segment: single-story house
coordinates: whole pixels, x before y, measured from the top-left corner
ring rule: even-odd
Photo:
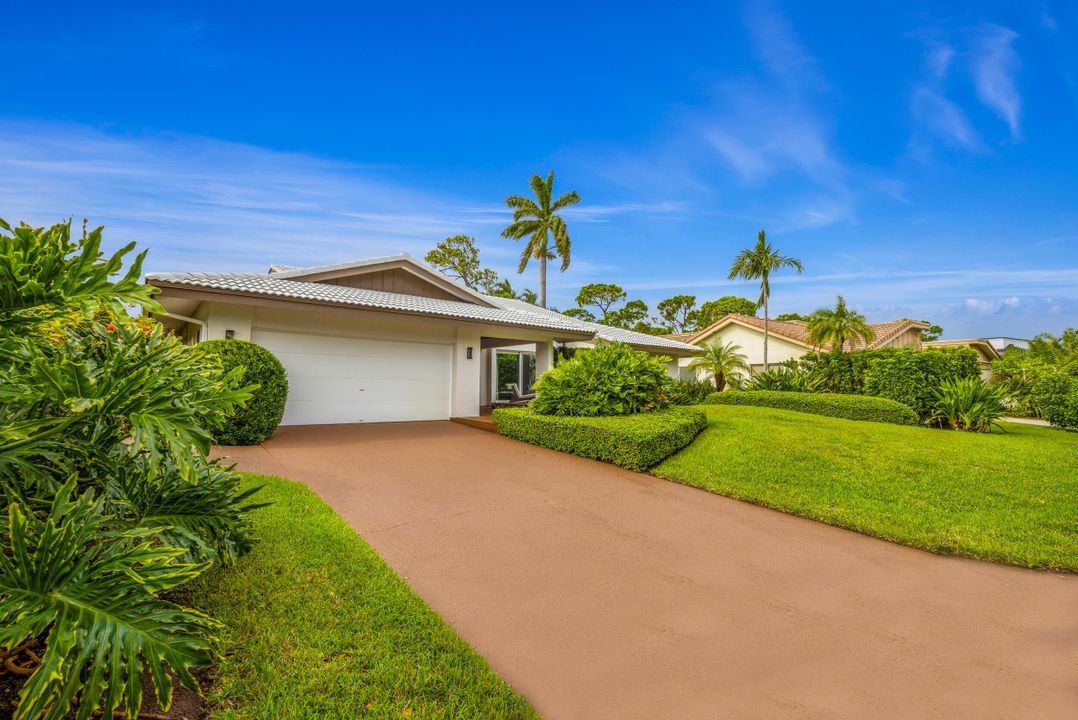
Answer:
[[[928,348],[970,348],[976,352],[981,371],[982,378],[987,382],[992,378],[992,361],[1002,357],[1002,353],[987,339],[960,339],[958,340],[945,340],[924,342],[923,347]]]
[[[994,337],[985,339],[1001,354],[1009,347],[1014,347],[1023,350],[1028,350],[1030,346],[1030,340],[1010,337]]]
[[[161,290],[157,298],[169,313],[159,319],[191,343],[217,338],[233,338],[258,343],[275,354],[287,370],[290,388],[282,424],[308,424],[429,420],[480,415],[481,407],[494,403],[512,382],[526,392],[535,378],[553,365],[555,344],[620,342],[669,359],[668,373],[678,375],[678,360],[697,351],[691,344],[577,320],[518,300],[488,296],[456,283],[407,254],[304,268],[274,265],[266,273],[200,272],[152,273],[146,281]]]
[[[667,335],[663,337],[696,346],[731,342],[741,347],[740,351],[754,371],[763,370],[764,319],[760,317],[731,313],[698,332]],[[799,358],[809,352],[831,350],[829,342],[819,347],[809,344],[807,324],[803,321],[769,320],[768,325],[768,364],[773,365]],[[875,340],[867,344],[860,342],[846,342],[843,349],[847,351],[893,347],[920,349],[922,345],[921,334],[929,327],[927,323],[906,319],[869,325],[875,331]],[[696,373],[687,368],[692,358],[679,361],[683,377],[705,379],[703,371]]]

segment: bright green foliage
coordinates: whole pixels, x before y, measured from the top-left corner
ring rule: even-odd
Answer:
[[[581,308],[595,307],[598,313],[588,313],[599,322],[606,324],[606,320],[614,305],[626,298],[626,292],[618,285],[610,283],[593,283],[582,286],[576,297],[577,305]]]
[[[227,572],[212,571],[185,587],[192,604],[205,608],[224,623],[225,644],[243,649],[223,656],[214,669],[214,689],[207,702],[206,718],[241,720],[284,720],[376,718],[527,720],[537,717],[533,710],[379,556],[347,523],[313,492],[298,482],[263,476],[245,476],[245,489],[261,488],[258,495],[272,504],[251,514],[260,542],[243,561]]]
[[[784,268],[794,268],[799,275],[803,272],[803,265],[799,260],[782,255],[766,239],[765,230],[759,230],[757,244],[751,249],[747,248],[740,251],[731,266],[728,277],[730,279],[759,280],[761,291],[757,306],[763,306],[765,319],[763,360],[764,370],[769,369],[768,356],[768,347],[769,331],[768,327],[770,288],[769,278],[771,273]]]
[[[140,708],[142,668],[148,667],[159,700],[167,706],[171,691],[170,669],[187,686],[198,689],[187,668],[207,664],[216,623],[159,597],[203,571],[209,562],[227,564],[251,546],[248,493],[239,491],[234,473],[205,457],[212,427],[250,396],[248,389],[232,389],[236,376],[222,377],[220,367],[151,323],[131,320],[118,305],[135,300],[153,309],[152,289],[137,284],[137,264],[114,283],[130,246],[106,259],[100,253],[100,230],[84,234],[81,243],[71,243],[69,225],[42,230],[21,226],[9,236],[0,234],[0,264],[8,279],[0,293],[0,500],[5,508],[0,518],[0,613],[5,619],[0,644],[10,647],[32,637],[46,637],[42,663],[23,685],[16,720],[57,720],[73,711],[79,719],[122,712],[133,718]]]
[[[1004,401],[1008,398],[1005,387],[989,385],[978,377],[947,380],[943,381],[935,394],[929,423],[949,429],[982,432],[989,432],[993,426],[999,427],[997,420],[1005,414]]]
[[[494,270],[480,267],[479,251],[475,244],[474,238],[464,235],[457,235],[447,238],[438,244],[424,256],[424,260],[433,267],[449,277],[458,280],[471,289],[488,292],[498,284],[498,276]]]
[[[644,352],[635,350],[624,344],[616,343],[577,351],[571,360],[564,361],[542,375],[534,386],[538,395],[529,405],[536,413],[545,415],[578,416],[626,415],[656,410],[670,404],[669,388],[671,380],[666,371],[663,360]]]
[[[1069,327],[1058,338],[1049,334],[1040,334],[1032,341],[1029,352],[1009,347],[1002,358],[993,362],[993,380],[1006,386],[1012,399],[1010,412],[1017,415],[1031,415],[1043,418],[1058,426],[1078,429],[1078,330]]]
[[[811,316],[793,312],[789,313],[782,313],[775,317],[775,320],[780,321],[795,321],[808,322]]]
[[[198,347],[200,351],[217,358],[226,374],[238,369],[239,375],[235,382],[242,386],[257,386],[252,392],[250,400],[242,407],[235,410],[214,432],[215,443],[226,445],[257,445],[275,432],[282,419],[288,392],[288,384],[284,367],[270,351],[254,343],[238,340],[221,339],[201,343]]]
[[[669,391],[672,405],[696,405],[703,404],[709,395],[716,390],[712,382],[704,380],[692,380],[678,379],[672,383]]]
[[[554,174],[551,170],[546,180],[537,174],[532,176],[530,183],[535,199],[515,195],[507,197],[506,204],[513,212],[513,222],[502,231],[502,236],[513,240],[528,239],[520,258],[518,273],[522,273],[533,258],[540,262],[540,287],[538,298],[540,306],[546,307],[546,262],[561,256],[561,271],[565,271],[570,265],[571,241],[566,223],[557,212],[580,202],[580,196],[573,190],[553,199]],[[552,236],[554,241],[554,251],[548,245]]]
[[[731,313],[755,316],[757,309],[756,303],[748,299],[736,296],[724,296],[714,300],[705,302],[692,314],[691,321],[695,330],[702,330]]]
[[[706,416],[698,408],[675,407],[654,412],[617,417],[561,417],[538,414],[530,408],[499,408],[494,410],[493,419],[502,435],[558,451],[612,463],[631,470],[643,471],[689,444],[706,424]]]
[[[798,369],[811,373],[818,384],[819,392],[825,392],[852,394],[864,394],[864,373],[874,359],[892,354],[892,349],[884,350],[864,350],[848,353],[812,353],[804,355],[797,363]]]
[[[696,300],[696,296],[681,294],[660,301],[657,305],[659,317],[674,333],[681,333],[694,330],[696,326],[694,314],[694,309]]]
[[[813,374],[795,368],[780,366],[754,374],[741,389],[756,390],[813,393],[819,391],[819,381]]]
[[[24,224],[14,228],[0,218],[0,228],[11,234],[0,233],[0,304],[4,333],[14,332],[21,325],[35,326],[46,320],[59,317],[74,309],[86,313],[104,303],[123,313],[121,303],[137,304],[157,311],[159,307],[152,297],[156,289],[138,284],[145,252],[136,257],[121,278],[112,277],[122,270],[124,256],[134,248],[133,242],[106,260],[101,251],[101,227],[88,233],[84,227],[81,242],[71,241],[71,223],[57,224],[48,229],[36,229]]]
[[[763,390],[712,393],[707,399],[707,404],[767,407],[853,420],[887,423],[902,425],[918,425],[918,417],[909,407],[888,399],[864,396],[827,393],[809,393]]]
[[[810,316],[807,325],[809,343],[817,347],[829,346],[834,352],[842,352],[844,344],[860,341],[867,345],[875,339],[875,332],[867,323],[864,315],[856,312],[848,307],[843,296],[839,294],[835,308],[822,308],[817,310]]]
[[[945,381],[966,378],[976,378],[980,376],[980,368],[975,351],[968,348],[923,350],[897,349],[879,352],[864,369],[864,394],[892,399],[912,407],[922,420],[927,420],[932,416],[936,390]]]
[[[921,320],[922,323],[929,325],[928,329],[922,331],[921,338],[923,342],[930,342],[938,340],[942,335],[944,331],[942,327],[926,320]]]
[[[751,369],[744,354],[740,352],[740,346],[732,342],[716,343],[704,345],[699,355],[687,366],[692,369],[701,369],[712,376],[715,391],[721,391],[725,389],[728,379],[733,379],[738,376],[751,373]]]
[[[24,685],[16,718],[60,717],[81,694],[76,719],[89,719],[99,703],[108,711],[121,706],[134,718],[141,703],[141,655],[153,677],[158,701],[166,708],[171,702],[172,683],[165,668],[175,671],[187,687],[198,687],[189,670],[192,666],[210,664],[209,638],[219,626],[205,616],[156,598],[160,594],[196,577],[206,566],[176,562],[183,550],[154,542],[154,529],[140,528],[114,532],[114,519],[91,489],[76,498],[73,478],[56,493],[46,513],[28,513],[20,503],[8,504],[0,562],[0,616],[6,620],[0,630],[0,646],[10,648],[48,632],[43,663]]]
[[[1075,434],[1051,428],[1005,423],[1006,433],[958,433],[878,423],[862,423],[768,408],[707,406],[710,425],[691,445],[651,470],[656,475],[721,494],[938,553],[959,555],[1032,567],[1076,572],[1074,500],[1078,495],[1078,464]]]

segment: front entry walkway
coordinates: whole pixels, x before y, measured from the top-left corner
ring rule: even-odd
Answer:
[[[1078,578],[936,556],[605,465],[548,451],[449,422],[380,425],[285,427],[262,447],[226,449],[242,470],[279,475],[304,482],[329,502],[514,688],[523,693],[546,718],[1039,718],[1073,718],[1078,710]]]

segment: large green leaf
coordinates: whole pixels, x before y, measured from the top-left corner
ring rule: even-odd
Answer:
[[[47,632],[44,660],[23,687],[15,720],[59,720],[75,706],[77,720],[89,718],[98,710],[107,717],[118,708],[134,718],[142,704],[141,681],[144,666],[151,674],[159,703],[166,708],[171,704],[172,671],[184,686],[199,691],[189,668],[211,663],[210,641],[219,624],[205,616],[155,596],[197,576],[206,566],[180,562],[183,550],[152,542],[152,531],[142,528],[109,533],[102,500],[89,491],[77,497],[73,478],[63,485],[43,519],[14,502],[9,507],[0,560],[0,615],[6,619],[0,630],[0,646],[12,647]]]

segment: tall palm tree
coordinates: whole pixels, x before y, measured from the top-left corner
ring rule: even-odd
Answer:
[[[554,174],[552,170],[545,181],[536,173],[529,182],[536,199],[513,195],[506,198],[506,205],[513,210],[513,222],[501,232],[502,236],[516,240],[527,237],[528,241],[521,255],[517,273],[523,273],[532,258],[537,259],[540,265],[539,305],[546,308],[546,261],[561,257],[561,271],[565,271],[570,263],[571,243],[567,227],[562,217],[557,214],[560,209],[580,203],[580,197],[574,189],[553,200]],[[554,248],[550,248],[549,241],[553,236]]]
[[[871,343],[875,338],[875,332],[866,322],[865,316],[849,308],[843,296],[838,294],[835,309],[821,308],[812,313],[807,323],[808,341],[817,347],[830,343],[833,351],[841,352],[845,343],[860,340],[866,344]]]
[[[728,279],[760,280],[761,294],[757,304],[764,307],[764,371],[768,369],[769,315],[768,304],[770,293],[769,277],[771,272],[788,267],[794,267],[799,275],[803,270],[803,265],[799,260],[783,256],[766,241],[765,231],[761,229],[758,235],[758,241],[753,248],[740,250],[731,267]]]
[[[700,368],[708,372],[712,375],[717,391],[723,391],[728,378],[743,371],[751,372],[746,356],[739,352],[742,347],[732,342],[705,345],[701,352],[687,367],[694,369]]]

